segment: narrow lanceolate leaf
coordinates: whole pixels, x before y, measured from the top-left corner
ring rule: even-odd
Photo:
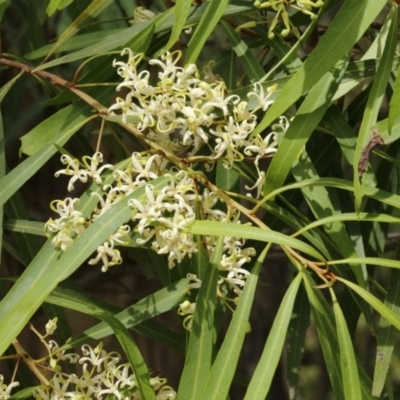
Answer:
[[[217,300],[217,296],[218,267],[222,256],[223,248],[223,237],[219,237],[209,263],[198,295],[196,299],[196,306],[191,327],[189,343],[184,368],[181,377],[178,392],[178,400],[195,399],[200,399],[208,378],[211,369],[212,361],[212,354],[214,342],[214,314]]]
[[[379,327],[377,341],[377,348],[374,373],[372,395],[379,397],[381,394],[385,384],[394,349],[398,338],[398,333],[394,326],[389,323],[385,318],[381,317]],[[391,271],[389,287],[385,300],[385,305],[399,315],[400,315],[400,271],[398,270]],[[400,257],[400,245],[398,243],[394,259],[399,263]]]
[[[366,290],[351,282],[341,278],[337,276],[336,279],[342,282],[361,297],[367,302],[384,318],[398,330],[400,330],[400,320],[399,315]]]
[[[389,106],[388,129],[390,134],[392,130],[395,121],[400,114],[400,63],[396,74],[396,80],[393,89],[393,93]]]
[[[185,25],[188,14],[192,4],[192,0],[176,0],[174,10],[174,14],[175,20],[172,29],[170,37],[168,42],[163,48],[164,52],[165,51],[169,50],[178,40]]]
[[[134,25],[128,28],[117,32],[113,32],[105,38],[101,39],[101,36],[97,43],[77,51],[57,58],[49,62],[42,64],[35,69],[38,70],[43,70],[54,66],[79,60],[98,54],[107,52],[123,46],[131,40],[132,40],[151,24],[155,21],[145,21]]]
[[[333,307],[336,323],[337,335],[339,344],[343,385],[345,389],[344,392],[344,400],[357,400],[362,399],[362,395],[359,376],[352,342],[344,315],[336,298],[334,291],[330,289],[333,301]]]
[[[138,347],[126,328],[122,323],[122,322],[115,318],[106,314],[101,314],[97,316],[110,326],[118,340],[135,374],[142,399],[156,400],[156,396],[153,388],[150,384],[150,374]]]
[[[388,37],[378,69],[376,73],[368,100],[365,109],[360,129],[358,134],[357,143],[355,151],[355,162],[353,163],[354,179],[355,208],[357,212],[361,211],[361,204],[364,193],[364,187],[360,181],[365,171],[368,161],[367,155],[362,153],[373,135],[371,129],[375,127],[379,112],[385,93],[392,67],[392,64],[398,41],[398,9],[393,5],[391,12],[388,17],[385,25],[389,25],[389,32]],[[365,164],[363,168],[360,167],[361,164]]]
[[[281,188],[276,190],[267,197],[262,200],[266,201],[272,197],[276,196],[278,194],[286,191],[304,187],[307,186],[325,186],[332,187],[349,191],[353,192],[354,190],[353,185],[348,181],[343,179],[333,178],[320,178],[316,179],[310,179],[292,184],[289,184]],[[385,204],[387,204],[400,209],[400,196],[384,190],[369,186],[365,186],[365,195],[377,200]]]
[[[50,1],[46,9],[46,13],[49,17],[53,15],[57,10],[61,10],[66,7],[71,3],[74,1],[72,0],[50,0]]]
[[[0,207],[2,207],[9,198],[28,180],[42,167],[57,150],[52,144],[51,144],[45,146],[34,155],[30,157],[16,167],[9,173],[7,175],[0,179]]]
[[[295,400],[297,397],[297,390],[299,378],[302,357],[304,352],[305,346],[306,333],[310,323],[310,305],[304,287],[300,285],[295,301],[287,333],[287,349],[286,364],[287,378],[289,386],[289,396],[290,400]]]
[[[44,223],[40,222],[23,220],[5,220],[3,226],[4,229],[9,230],[14,232],[27,233],[40,236],[46,236],[44,229]]]
[[[269,392],[270,386],[280,359],[283,346],[285,342],[288,326],[290,321],[294,303],[299,286],[302,280],[303,273],[298,273],[296,277],[292,282],[287,291],[282,301],[267,340],[261,357],[258,363],[245,395],[245,400],[264,399]]]
[[[0,89],[0,103],[1,103],[8,92],[19,78],[24,74],[24,71],[22,71],[9,81],[3,86]]]
[[[65,42],[79,30],[81,25],[85,22],[87,18],[94,18],[98,15],[107,7],[112,3],[112,0],[93,0],[91,4],[71,23],[71,25],[66,28],[62,34],[58,39],[54,45],[49,53],[47,54],[46,59],[50,58],[64,42]]]
[[[307,91],[314,85],[341,59],[350,51],[386,4],[387,0],[347,0],[343,5],[333,21],[329,25],[327,30],[317,45],[303,65],[289,81],[285,86],[275,102],[268,111],[263,119],[255,130],[255,134],[260,133],[281,115]]]
[[[374,373],[372,394],[377,397],[381,396],[387,377],[388,372],[394,350],[399,334],[395,327],[388,322],[385,318],[381,317],[379,325]],[[385,305],[396,313],[400,317],[400,270],[393,270],[391,273],[389,288],[385,301]]]
[[[268,246],[259,256],[253,269],[250,276],[247,278],[244,290],[240,297],[239,305],[235,311],[222,345],[214,363],[206,386],[203,394],[202,399],[207,400],[216,400],[228,398],[227,397],[235,371],[248,327],[250,311],[251,311],[259,274],[269,246]]]
[[[164,288],[159,291],[148,296],[122,311],[113,316],[123,323],[126,328],[131,328],[149,319],[153,318],[174,308],[181,302],[187,293],[188,280],[185,278]],[[75,294],[70,291],[60,289],[56,289],[45,301],[79,311],[89,315],[97,311],[93,304],[88,302],[86,298],[81,298],[79,294]],[[89,337],[94,340],[98,340],[103,338],[112,334],[109,326],[105,323],[100,323],[88,329],[68,343],[69,348],[81,345]]]
[[[223,15],[229,3],[229,0],[221,0],[217,1],[213,1],[205,3],[206,9],[202,18],[195,30],[189,43],[185,59],[185,64],[195,63],[199,55],[203,48],[206,41]]]
[[[246,44],[228,22],[221,20],[221,24],[225,30],[232,45],[232,47],[241,62],[249,80],[253,83],[260,80],[265,74],[263,69],[261,65]]]
[[[6,169],[5,158],[4,136],[4,133],[2,119],[2,114],[0,111],[0,180],[4,177]],[[3,233],[3,223],[4,211],[4,207],[0,206],[0,266],[1,264],[2,245]]]
[[[338,349],[338,341],[335,328],[334,316],[332,309],[319,289],[315,289],[315,283],[308,273],[304,273],[304,284],[310,304],[315,323],[322,352],[324,357],[325,363],[332,387],[336,399],[344,399],[344,392],[342,380],[340,360]]]
[[[214,221],[202,221],[196,220],[190,228],[190,232],[194,234],[220,236],[226,236],[227,232],[233,237],[256,240],[263,242],[268,242],[294,248],[303,252],[321,261],[325,261],[321,254],[312,247],[307,244],[278,232],[266,230],[258,227],[243,225],[232,223],[222,223]]]
[[[20,151],[30,156],[34,154],[44,146],[53,143],[57,144],[59,146],[63,146],[69,138],[91,119],[93,118],[92,107],[85,105],[80,101],[79,101],[62,109],[39,124],[28,133],[22,137],[21,141],[22,143]]]
[[[67,251],[62,253],[54,248],[49,239],[29,266],[25,270],[18,280],[0,303],[0,348],[0,356],[6,350],[14,338],[19,334],[30,318],[45,300],[58,283],[70,276],[96,249],[102,243],[124,223],[130,219],[131,211],[127,202],[132,198],[141,199],[145,192],[144,187],[138,189],[101,216],[83,233],[79,236]],[[162,177],[152,181],[155,189],[163,187],[169,181],[169,177]]]
[[[327,73],[310,91],[284,135],[283,139],[279,145],[266,174],[264,190],[264,196],[282,186],[293,164],[300,155],[307,141],[329,107],[332,98],[339,84],[347,65],[347,61],[341,61],[333,71]]]

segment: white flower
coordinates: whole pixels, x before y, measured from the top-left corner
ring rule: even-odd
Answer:
[[[56,317],[55,319],[49,320],[45,326],[47,336],[48,335],[53,335],[54,332],[57,328],[57,324],[58,318]]]
[[[119,250],[113,248],[113,244],[106,241],[101,245],[97,249],[97,256],[88,261],[90,265],[95,265],[101,260],[103,264],[101,270],[105,273],[109,267],[119,264],[121,264],[122,260]]]
[[[13,382],[8,385],[3,383],[4,382],[4,378],[3,375],[0,375],[0,399],[5,400],[11,397],[11,390],[15,387],[19,386],[19,382]]]

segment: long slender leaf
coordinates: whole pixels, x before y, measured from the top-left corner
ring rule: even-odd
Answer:
[[[282,114],[308,90],[314,85],[341,59],[349,52],[386,4],[386,0],[376,0],[372,2],[368,0],[347,0],[342,7],[313,51],[303,65],[287,83],[276,101],[267,112],[265,116],[256,129],[254,134],[260,133]]]
[[[131,211],[127,204],[129,198],[141,198],[144,194],[144,187],[138,189],[96,220],[82,235],[77,238],[72,246],[63,254],[55,250],[50,240],[46,244],[0,303],[0,336],[2,340],[0,344],[0,354],[2,354],[12,341],[19,333],[33,314],[45,300],[49,293],[56,287],[58,283],[71,275],[96,249],[102,243],[125,222],[129,219]],[[169,180],[165,176],[154,181],[154,188],[161,187]]]
[[[334,393],[337,399],[344,399],[344,393],[339,354],[337,350],[339,345],[335,327],[334,316],[332,309],[327,302],[327,301],[320,291],[313,288],[315,283],[308,274],[304,274],[304,284],[311,307],[312,313],[318,333],[319,340],[323,354],[326,366]]]
[[[304,287],[300,285],[295,301],[287,334],[287,353],[286,362],[287,378],[289,386],[289,396],[290,400],[293,400],[297,398],[298,381],[299,379],[302,356],[303,356],[305,348],[305,342],[307,330],[310,324],[310,305]]]
[[[150,374],[141,354],[138,347],[123,324],[117,319],[106,314],[99,314],[98,317],[108,324],[115,334],[135,373],[140,393],[143,399],[156,400],[156,396],[153,388],[150,383]]]
[[[282,186],[294,162],[299,156],[307,141],[330,105],[330,102],[339,84],[345,69],[346,61],[341,61],[334,70],[327,73],[312,89],[299,109],[297,114],[284,135],[283,139],[279,145],[278,150],[274,156],[266,174],[264,190],[265,195]]]
[[[219,1],[212,1],[205,4],[206,8],[201,20],[196,28],[188,45],[187,52],[185,58],[185,64],[195,63],[200,53],[203,48],[205,43],[209,36],[212,32],[220,19],[223,15],[229,3],[229,0],[221,0]]]
[[[351,282],[346,280],[339,277],[336,277],[337,280],[345,284],[350,289],[356,293],[372,306],[378,313],[390,323],[398,330],[400,330],[400,319],[397,313],[395,312],[366,290]]]
[[[188,280],[185,278],[168,286],[159,291],[148,296],[114,315],[114,317],[123,323],[126,328],[131,328],[137,326],[143,322],[162,314],[177,306],[187,293],[187,288]],[[89,315],[93,315],[99,311],[104,312],[103,308],[98,309],[98,305],[78,293],[68,290],[60,288],[56,288],[46,299],[47,302],[78,311]],[[88,329],[71,340],[67,345],[68,348],[80,345],[89,339],[98,340],[103,338],[112,334],[112,332],[106,323],[100,323]]]
[[[377,341],[377,347],[374,373],[372,394],[378,397],[381,395],[385,382],[386,382],[390,364],[398,335],[398,333],[395,328],[382,317],[380,320]],[[392,310],[398,315],[400,315],[400,271],[394,269],[391,273],[390,283],[385,301],[385,305]]]
[[[102,12],[106,8],[112,3],[112,0],[93,0],[91,4],[71,23],[71,25],[66,28],[63,33],[58,39],[49,52],[46,57],[46,59],[50,58],[63,43],[65,42],[78,31],[80,27],[87,18],[94,18]]]
[[[298,273],[296,277],[292,282],[285,294],[280,306],[267,340],[262,354],[249,385],[244,400],[256,399],[264,399],[268,392],[280,358],[292,312],[293,306],[300,283],[301,283],[303,273]]]
[[[355,162],[353,165],[354,176],[353,180],[354,184],[355,204],[356,213],[361,211],[361,203],[364,191],[363,186],[360,182],[359,169],[359,162],[361,158],[362,152],[372,134],[371,130],[374,126],[377,120],[379,109],[381,106],[390,73],[398,39],[397,40],[398,22],[398,9],[393,5],[391,12],[387,19],[387,23],[390,23],[388,40],[385,47],[371,90],[365,110],[360,129],[358,134],[357,143],[355,151]]]
[[[334,291],[330,289],[333,301],[333,309],[336,321],[337,335],[339,344],[342,372],[343,385],[345,389],[344,392],[345,400],[357,400],[362,398],[359,375],[358,374],[357,363],[355,358],[353,345],[351,339],[343,313],[337,300]]]
[[[218,240],[212,255],[197,298],[195,311],[193,317],[188,349],[178,391],[178,399],[200,399],[209,375],[212,363],[212,351],[214,340],[213,335],[214,315],[216,304],[216,293],[218,277],[218,266],[222,257],[223,247],[223,236]]]
[[[235,311],[222,345],[219,351],[211,370],[210,375],[203,393],[202,399],[213,400],[217,400],[226,398],[228,394],[231,382],[233,378],[240,353],[245,337],[250,313],[253,302],[259,274],[269,247],[266,247],[257,260],[249,277],[247,278],[245,287],[240,297],[240,302]]]
[[[193,225],[190,228],[190,232],[195,234],[206,235],[212,234],[214,236],[225,236],[228,231],[230,236],[262,241],[263,242],[269,242],[285,246],[289,246],[304,252],[322,261],[323,258],[317,251],[307,244],[278,232],[270,231],[256,227],[236,224],[232,223],[220,223],[212,221],[195,221]]]
[[[168,43],[164,47],[164,51],[169,50],[176,42],[178,40],[185,25],[187,17],[189,13],[192,3],[190,0],[177,0],[175,4],[174,10],[174,14],[175,20],[173,25],[172,30]]]
[[[246,44],[235,31],[227,21],[221,20],[221,24],[228,36],[228,37],[232,44],[232,47],[243,66],[245,70],[249,80],[253,83],[258,81],[264,76],[264,71],[262,67],[256,58]]]

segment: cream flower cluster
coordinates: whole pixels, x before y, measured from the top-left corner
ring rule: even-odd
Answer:
[[[206,188],[201,189],[201,185],[197,183],[184,171],[174,172],[167,168],[169,162],[160,154],[134,153],[125,169],[117,169],[109,164],[101,167],[92,160],[103,160],[100,152],[91,157],[84,157],[82,163],[66,155],[62,155],[62,162],[68,166],[57,172],[56,176],[63,174],[71,176],[68,186],[70,191],[77,180],[84,182],[90,177],[99,185],[103,184],[102,172],[113,169],[112,175],[113,183],[101,186],[102,194],[92,193],[100,199],[98,205],[89,218],[84,218],[82,214],[76,207],[79,203],[79,199],[67,198],[63,200],[56,200],[51,203],[52,210],[59,214],[59,218],[49,220],[45,226],[46,235],[51,238],[54,246],[64,251],[68,250],[74,241],[92,222],[118,202],[139,188],[144,187],[144,196],[139,199],[129,199],[128,204],[132,211],[130,219],[133,231],[138,234],[137,243],[144,246],[148,243],[159,254],[167,254],[170,269],[181,262],[186,255],[191,255],[197,252],[197,245],[192,234],[188,231],[195,218],[195,210],[198,206],[203,219],[225,222],[240,223],[240,214],[237,210],[226,213],[217,207],[219,198],[216,193]],[[240,271],[243,263],[249,260],[253,250],[243,249],[244,240],[226,237],[223,258],[221,262],[221,271],[225,273],[227,280],[233,284],[238,276],[245,276]],[[105,271],[110,267],[122,262],[119,250],[114,246],[125,244],[129,238],[131,229],[128,223],[123,225],[102,244],[97,249],[97,255],[89,261],[90,265],[102,262],[102,270]],[[151,182],[163,175],[168,178],[168,182],[162,189],[155,189]],[[206,235],[205,242],[210,255],[214,248],[216,238]]]
[[[126,363],[121,363],[121,356],[116,352],[106,352],[101,342],[94,348],[86,344],[81,347],[81,354],[69,353],[62,351],[54,340],[46,340],[48,336],[53,334],[57,326],[57,318],[46,323],[46,335],[41,335],[35,328],[31,328],[38,336],[48,352],[48,357],[37,362],[31,359],[31,368],[34,361],[36,374],[42,384],[33,389],[33,397],[39,400],[49,400],[74,399],[78,400],[93,399],[109,399],[107,398],[130,400],[142,400],[138,387],[137,379],[130,365]],[[176,393],[171,387],[166,385],[167,379],[155,376],[150,378],[149,382],[155,391],[157,400],[176,400]],[[0,375],[0,399],[8,399],[12,388],[19,385],[18,381],[6,386],[3,382],[3,376]],[[66,373],[72,368],[65,368],[67,364],[79,366],[76,370],[82,371],[78,373]],[[41,373],[46,370],[46,374]]]
[[[271,0],[267,1],[257,0],[253,3],[255,7],[261,9],[271,9],[277,13],[271,22],[268,31],[268,36],[271,40],[275,37],[274,30],[281,19],[285,27],[280,34],[284,37],[288,36],[292,30],[298,37],[299,35],[298,29],[294,26],[290,20],[290,15],[288,12],[289,7],[294,11],[299,11],[307,15],[312,19],[316,19],[317,15],[313,10],[313,8],[320,8],[324,6],[324,0]]]
[[[178,155],[195,156],[202,148],[202,154],[206,153],[211,161],[221,158],[226,167],[232,167],[233,163],[244,159],[243,152],[246,148],[262,157],[275,152],[274,136],[270,135],[265,138],[251,135],[257,123],[256,111],[261,110],[266,111],[272,102],[271,97],[274,87],[269,88],[265,91],[263,86],[259,83],[254,84],[253,89],[247,96],[258,104],[250,111],[248,101],[243,101],[236,95],[227,95],[227,90],[224,82],[217,79],[214,74],[208,72],[208,81],[200,79],[200,74],[195,64],[189,64],[183,67],[177,66],[182,55],[181,51],[167,52],[158,59],[150,59],[149,64],[160,68],[156,85],[152,85],[150,72],[146,70],[139,71],[139,65],[143,58],[143,54],[135,54],[129,49],[124,49],[121,54],[128,54],[128,62],[114,61],[113,65],[117,67],[118,74],[123,78],[123,82],[117,87],[118,91],[122,89],[127,90],[125,98],[118,97],[115,104],[108,108],[110,112],[121,110],[123,122],[132,122],[152,140],[164,148]]]
[[[82,345],[82,355],[76,354],[66,354],[63,352],[58,352],[58,346],[53,340],[48,343],[52,350],[52,367],[55,372],[48,383],[34,389],[33,395],[36,399],[45,400],[72,399],[107,399],[110,395],[117,399],[133,399],[137,400],[142,399],[138,387],[136,377],[129,364],[125,363],[121,363],[121,358],[119,354],[115,352],[108,353],[103,347],[101,342],[95,349],[88,345]],[[158,377],[151,377],[150,383],[156,393],[156,400],[172,400],[176,398],[176,393],[172,388],[166,385],[167,379]],[[79,375],[75,374],[67,374],[62,372],[61,364],[66,361],[70,364],[81,365],[82,371]]]
[[[9,384],[8,385],[4,383],[4,376],[0,374],[0,399],[2,400],[6,400],[10,398],[12,389],[20,385],[18,381],[17,383],[16,381]]]

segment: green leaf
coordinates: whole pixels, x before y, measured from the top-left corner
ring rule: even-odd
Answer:
[[[319,220],[333,214],[338,214],[342,211],[332,203],[336,192],[329,193],[327,189],[323,187],[307,187],[301,189],[304,197],[310,209],[314,213],[315,219]],[[343,257],[351,257],[364,255],[364,253],[358,255],[352,240],[344,224],[340,221],[336,221],[324,226],[324,230],[328,234],[332,241],[337,246],[338,250]],[[301,181],[310,178],[317,178],[318,174],[313,164],[306,151],[304,151],[300,158],[291,169],[296,181]],[[357,279],[357,281],[362,287],[366,287],[367,273],[364,265],[351,265],[352,269]],[[370,319],[366,315],[367,322]],[[319,206],[324,203],[324,207]]]
[[[163,47],[163,51],[168,51],[178,40],[181,34],[181,33],[185,26],[186,20],[190,10],[192,4],[192,0],[176,0],[174,10],[174,14],[175,20],[172,29],[170,37],[168,43]]]
[[[32,399],[34,387],[28,387],[30,388],[25,388],[22,390],[21,390],[14,394],[10,397],[7,399],[12,400],[29,399],[29,398]]]
[[[365,0],[347,0],[343,5],[334,19],[329,25],[327,30],[316,47],[304,63],[287,83],[275,102],[266,113],[263,119],[256,128],[254,135],[259,134],[275,120],[279,117],[307,91],[314,85],[340,60],[350,51],[386,4],[387,0],[377,0],[373,1]]]
[[[395,121],[400,114],[400,63],[396,73],[396,80],[393,89],[393,93],[389,106],[388,129],[390,134],[392,130]]]
[[[344,394],[339,353],[337,351],[339,347],[338,340],[335,328],[334,317],[332,310],[320,290],[314,288],[315,284],[314,280],[310,277],[308,273],[304,273],[304,284],[311,307],[312,313],[318,333],[318,336],[326,367],[336,399],[344,399]]]
[[[206,41],[223,15],[229,3],[229,0],[221,0],[217,1],[214,1],[203,3],[203,6],[206,7],[205,11],[199,23],[188,44],[187,51],[185,58],[185,64],[195,63],[200,53],[204,47]]]
[[[357,400],[362,399],[362,395],[357,367],[357,363],[355,357],[353,345],[351,339],[343,313],[337,300],[334,291],[330,288],[331,295],[333,300],[333,309],[336,322],[337,336],[339,344],[341,363],[341,368],[343,383],[345,400]]]
[[[16,232],[27,233],[40,236],[46,236],[44,229],[44,223],[40,222],[33,221],[19,220],[13,220],[9,219],[4,221],[3,228],[11,231]]]
[[[22,137],[21,141],[22,143],[20,151],[28,155],[32,156],[46,145],[54,143],[60,146],[64,145],[70,137],[89,121],[93,118],[92,108],[88,105],[84,105],[79,101],[66,107],[57,112],[39,124],[28,133]],[[52,146],[55,153],[58,150]]]
[[[221,24],[225,31],[232,45],[232,47],[242,64],[247,76],[251,83],[259,81],[265,74],[263,69],[259,62],[245,43],[238,34],[227,21],[221,19]]]
[[[364,113],[360,129],[358,134],[357,143],[355,151],[355,161],[353,165],[355,204],[356,213],[361,211],[361,203],[364,193],[363,186],[360,181],[359,172],[359,164],[362,154],[364,148],[367,144],[372,135],[371,129],[373,128],[376,122],[390,74],[398,40],[398,9],[393,5],[392,9],[386,21],[385,25],[389,25],[389,34],[377,72],[375,77]]]
[[[247,330],[249,322],[249,317],[253,302],[256,288],[260,271],[269,247],[269,245],[259,256],[254,266],[250,275],[247,279],[243,292],[240,296],[239,304],[234,312],[233,317],[220,349],[211,370],[207,384],[202,395],[202,399],[213,400],[226,399],[229,391],[229,390],[236,368]]]
[[[312,89],[300,107],[296,115],[285,133],[277,151],[274,156],[266,174],[264,190],[264,196],[278,188],[282,186],[293,164],[300,155],[306,143],[328,108],[345,70],[347,63],[346,61],[341,61],[332,72],[328,72]]]
[[[131,211],[127,203],[130,198],[140,199],[144,194],[144,187],[137,190],[118,203],[111,209],[94,221],[75,241],[67,251],[62,253],[54,248],[50,240],[43,246],[41,250],[0,303],[0,335],[2,339],[0,343],[0,356],[4,352],[12,341],[20,332],[34,313],[45,300],[58,283],[70,276],[96,249],[102,243],[125,222],[129,220]],[[155,189],[163,187],[170,178],[162,177],[152,181]]]
[[[373,265],[398,269],[400,268],[400,264],[398,260],[396,260],[374,257],[350,257],[342,260],[337,260],[329,261],[325,262],[329,265],[353,264],[362,263]]]
[[[50,58],[63,43],[65,42],[78,31],[80,27],[87,18],[94,18],[97,16],[106,8],[112,3],[112,0],[92,0],[91,4],[67,27],[62,34],[58,39],[49,52],[46,57],[46,59]]]
[[[332,187],[349,191],[353,192],[354,190],[353,186],[347,180],[336,178],[319,178],[317,179],[309,179],[296,183],[287,185],[281,188],[276,190],[262,200],[264,202],[275,196],[280,193],[290,190],[301,188],[307,186],[325,186]],[[365,186],[365,194],[370,197],[379,201],[397,208],[400,208],[400,196],[371,186]]]
[[[390,215],[373,213],[363,213],[365,212],[357,214],[355,213],[344,213],[338,214],[328,217],[322,218],[318,220],[308,224],[303,228],[299,229],[292,237],[296,237],[303,234],[303,233],[322,225],[328,225],[334,222],[341,221],[371,221],[393,223],[400,223],[400,217]]]
[[[310,305],[304,287],[300,286],[296,297],[287,333],[286,373],[289,386],[289,396],[290,400],[295,400],[297,397],[297,390],[301,364],[301,361],[304,353],[305,345],[306,333],[310,323]]]
[[[146,321],[164,313],[176,307],[183,299],[187,293],[188,280],[185,278],[168,286],[146,297],[114,315],[114,317],[123,323],[126,328],[132,328]],[[56,288],[46,299],[47,302],[71,309],[90,315],[94,315],[99,311],[104,312],[105,310],[101,308],[94,302],[77,292],[61,288]],[[85,342],[89,337],[93,340],[98,340],[103,338],[112,334],[112,332],[107,324],[101,323],[88,329],[74,338],[64,346],[69,348],[78,346]]]
[[[0,182],[4,176],[6,172],[5,148],[4,144],[5,144],[4,136],[4,132],[2,118],[2,114],[0,110]],[[0,206],[0,266],[1,264],[1,259],[3,243],[3,229],[4,207]]]
[[[50,1],[46,9],[46,13],[49,17],[53,15],[57,10],[61,10],[65,8],[75,0],[50,0]]]
[[[214,322],[214,314],[217,301],[217,284],[219,271],[218,267],[222,256],[223,248],[223,236],[217,242],[209,263],[198,295],[196,299],[196,307],[193,316],[187,353],[178,391],[178,399],[200,399],[208,378],[209,373],[211,369],[214,340],[214,334],[213,330]]]
[[[217,172],[216,181],[216,186],[223,190],[234,192],[240,192],[240,176],[238,172],[233,168],[225,168],[221,162],[217,162],[217,166],[216,168]]]
[[[285,246],[291,247],[304,252],[317,259],[323,262],[324,258],[316,250],[307,244],[278,232],[266,230],[258,227],[243,225],[232,223],[224,223],[213,221],[202,221],[196,220],[189,229],[191,233],[202,235],[210,235],[211,232],[213,236],[226,236],[228,231],[230,236],[247,239],[251,239],[263,242],[269,242]]]
[[[0,88],[0,103],[1,103],[8,92],[16,82],[24,73],[24,71],[22,71],[18,74],[4,85]]]
[[[119,320],[111,316],[104,314],[99,314],[98,317],[108,324],[115,334],[123,350],[131,365],[136,377],[140,393],[143,399],[156,400],[156,396],[153,388],[150,383],[150,375],[139,349],[126,328]]]
[[[400,330],[400,319],[398,314],[384,304],[378,299],[366,290],[351,282],[341,278],[341,277],[336,276],[336,280],[337,280],[345,284],[348,288],[352,290],[356,293],[367,302],[384,318],[398,330]]]
[[[377,341],[377,345],[373,384],[372,394],[377,397],[381,395],[389,370],[390,365],[396,342],[399,335],[395,328],[383,317],[380,320]],[[390,282],[387,295],[385,301],[385,305],[399,316],[400,314],[400,270],[393,270],[391,273]],[[399,253],[399,247],[398,245],[397,256]],[[398,263],[399,257],[396,257]]]
[[[245,395],[245,400],[264,399],[269,392],[271,383],[280,359],[288,328],[292,313],[294,303],[299,286],[302,280],[303,273],[300,272],[292,282],[285,294],[283,298],[273,324],[260,359],[255,370]]]
[[[40,169],[57,150],[53,145],[50,144],[45,146],[40,150],[20,164],[4,177],[0,179],[0,207],[2,207],[9,198],[28,180]]]
[[[123,46],[137,36],[141,35],[142,31],[146,29],[151,24],[155,21],[145,21],[140,23],[136,24],[131,27],[115,33],[112,33],[101,40],[101,36],[99,37],[99,41],[92,45],[77,51],[73,53],[62,56],[52,61],[42,64],[35,69],[38,70],[43,70],[58,65],[75,61],[95,55],[107,52]]]

